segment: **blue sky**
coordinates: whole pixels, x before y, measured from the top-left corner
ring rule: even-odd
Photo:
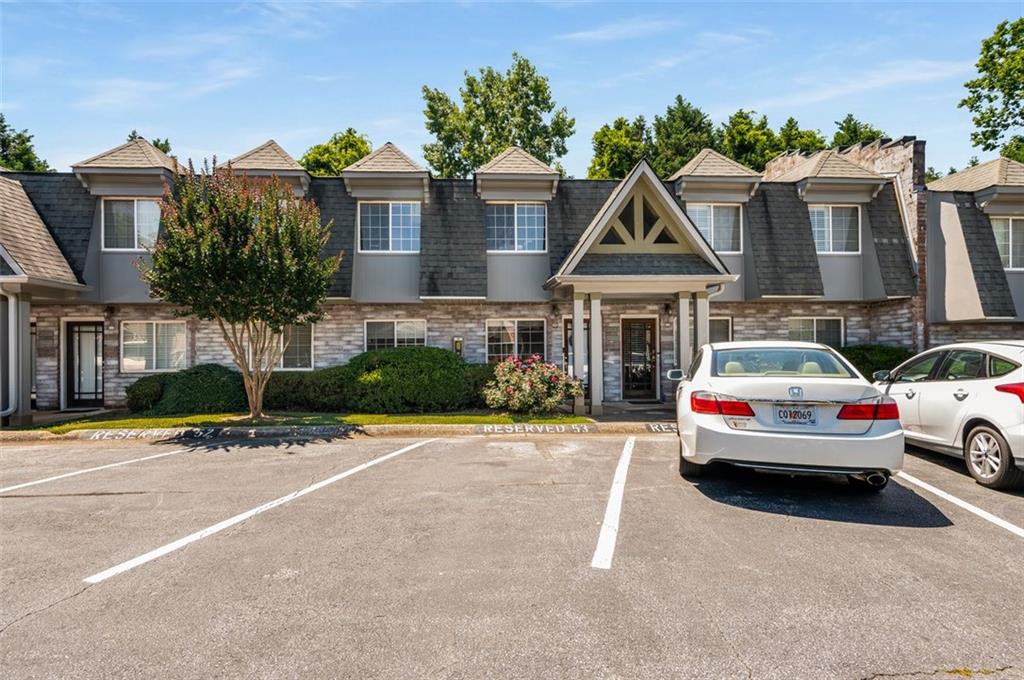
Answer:
[[[490,65],[505,69],[514,50],[526,56],[550,79],[555,97],[577,120],[564,164],[570,175],[585,176],[594,130],[619,115],[654,117],[679,93],[720,121],[740,107],[764,112],[776,128],[790,115],[830,136],[836,121],[849,111],[895,136],[911,134],[927,140],[928,164],[942,169],[995,154],[970,147],[971,116],[956,106],[973,71],[980,43],[1000,20],[1024,15],[1024,0],[996,3],[657,3],[299,3],[8,3],[0,0],[0,106],[12,125],[33,132],[38,152],[59,169],[121,143],[132,128],[147,136],[169,137],[179,157],[228,159],[273,137],[294,156],[350,125],[367,134],[375,146],[391,140],[417,159],[429,137],[423,125],[421,87],[425,84],[456,94],[464,70]]]

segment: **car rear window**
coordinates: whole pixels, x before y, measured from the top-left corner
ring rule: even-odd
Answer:
[[[806,378],[855,378],[853,371],[836,355],[826,350],[809,348],[767,348],[727,349],[715,350],[713,364],[714,375],[722,377],[753,377],[798,376]]]
[[[989,377],[998,377],[1009,373],[1015,370],[1019,366],[1015,362],[997,356],[990,356]]]

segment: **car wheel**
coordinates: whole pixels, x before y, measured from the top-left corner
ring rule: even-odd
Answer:
[[[1024,473],[1016,467],[1007,442],[997,430],[988,426],[980,425],[971,430],[964,444],[964,456],[968,470],[978,483],[988,488],[1003,489],[1018,487],[1024,481]]]
[[[699,477],[703,475],[705,469],[705,465],[690,462],[685,459],[682,454],[682,447],[680,442],[679,465],[679,471],[681,476],[686,477]]]
[[[884,480],[880,482],[876,481],[870,482],[861,477],[850,475],[847,478],[852,488],[859,492],[879,492],[886,488],[889,482],[890,477],[888,474],[880,473]]]

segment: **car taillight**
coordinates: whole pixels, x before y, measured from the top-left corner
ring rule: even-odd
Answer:
[[[848,404],[842,406],[837,416],[838,420],[894,420],[899,419],[898,406],[895,401],[888,397],[884,397],[871,402]]]
[[[717,414],[731,416],[753,417],[754,413],[751,407],[747,402],[733,399],[723,398],[714,393],[703,391],[691,392],[690,404],[692,412],[702,414]]]
[[[1013,384],[998,385],[994,388],[998,391],[1015,395],[1019,398],[1022,403],[1024,403],[1024,383],[1011,383]]]

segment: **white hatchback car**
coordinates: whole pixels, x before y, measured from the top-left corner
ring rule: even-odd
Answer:
[[[846,475],[855,486],[879,491],[887,485],[890,476],[903,467],[904,443],[896,403],[869,383],[843,357],[825,345],[802,342],[717,342],[701,347],[685,377],[680,370],[669,371],[669,379],[681,380],[676,393],[680,451],[680,473],[685,476],[699,475],[708,463],[721,462],[744,467],[795,474],[818,473]]]
[[[897,401],[907,443],[965,458],[969,473],[982,485],[994,488],[1010,488],[1024,484],[1024,344],[1024,340],[959,343],[936,348],[917,355],[890,372],[880,371],[874,377],[878,385]]]

